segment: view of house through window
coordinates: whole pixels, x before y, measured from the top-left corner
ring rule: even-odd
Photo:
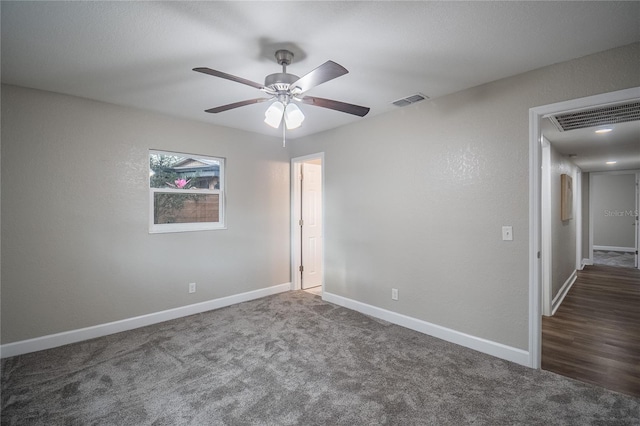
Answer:
[[[224,228],[223,194],[224,182],[224,159],[221,158],[151,150],[149,154],[150,214],[150,232],[172,232],[217,229]]]

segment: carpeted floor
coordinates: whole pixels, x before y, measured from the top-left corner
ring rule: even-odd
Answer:
[[[326,302],[303,291],[289,292],[193,316],[59,348],[2,360],[2,425],[58,425],[469,425],[640,425],[640,400],[543,371],[533,370],[371,318]]]
[[[624,267],[635,268],[635,254],[628,252],[604,251],[598,250],[594,250],[593,255],[593,263],[597,265],[603,265]]]

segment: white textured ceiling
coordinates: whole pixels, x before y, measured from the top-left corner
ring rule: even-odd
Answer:
[[[312,89],[308,94],[371,107],[371,112],[364,118],[302,104],[307,118],[301,128],[289,132],[289,138],[303,136],[393,110],[392,101],[419,92],[434,98],[480,84],[640,40],[640,2],[222,2],[0,2],[2,46],[2,82],[105,101],[275,136],[280,132],[263,124],[265,104],[257,104],[218,114],[204,114],[203,109],[261,96],[255,88],[191,71],[195,67],[209,67],[261,83],[266,75],[281,71],[272,55],[278,48],[290,48],[296,56],[288,71],[301,76],[330,59],[346,67],[351,73]]]

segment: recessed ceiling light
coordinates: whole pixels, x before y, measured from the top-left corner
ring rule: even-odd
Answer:
[[[606,164],[608,165],[612,165],[617,163],[617,161],[607,161]]]
[[[611,132],[614,129],[610,128],[603,128],[595,131],[595,133],[599,134]]]

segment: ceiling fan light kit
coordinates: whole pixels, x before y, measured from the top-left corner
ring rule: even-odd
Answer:
[[[218,113],[243,106],[274,100],[265,113],[265,124],[275,128],[279,128],[284,118],[283,133],[283,146],[285,145],[286,129],[290,130],[300,127],[305,118],[302,110],[291,101],[294,101],[325,108],[363,117],[369,112],[370,108],[333,100],[303,95],[309,90],[319,85],[348,73],[344,67],[332,61],[328,61],[313,70],[302,77],[287,73],[286,67],[291,64],[294,54],[287,50],[278,50],[275,54],[276,61],[282,66],[282,72],[268,75],[265,79],[264,85],[239,77],[219,71],[204,67],[194,68],[194,71],[233,81],[257,88],[271,97],[265,98],[258,98],[233,103],[205,110],[209,113]]]
[[[305,118],[304,114],[302,112],[298,106],[294,104],[288,104],[285,109],[284,118],[285,118],[285,122],[287,129],[294,129],[300,127]]]
[[[281,102],[275,101],[265,112],[265,118],[264,122],[270,126],[274,128],[279,128],[285,108]]]

